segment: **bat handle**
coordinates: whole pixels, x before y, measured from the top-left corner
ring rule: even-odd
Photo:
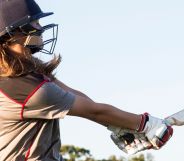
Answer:
[[[174,126],[172,125],[180,126],[184,125],[184,122],[180,121],[181,120],[176,119],[173,117],[168,117],[166,118],[165,119],[165,120],[169,125]]]
[[[175,125],[175,120],[174,122],[173,118],[168,117],[163,120],[165,120],[167,124],[172,126]]]

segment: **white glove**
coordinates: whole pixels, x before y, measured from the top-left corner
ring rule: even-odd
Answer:
[[[119,134],[116,134],[113,132],[112,131],[111,138],[113,141],[118,147],[121,150],[128,154],[134,154],[141,151],[153,148],[152,144],[151,144],[143,133],[134,133],[134,131],[132,130],[125,129],[121,129],[119,132]]]
[[[137,131],[140,132],[145,133],[145,135],[151,143],[155,149],[159,149],[164,145],[167,143],[167,142],[171,137],[173,133],[173,129],[172,128],[165,120],[154,117],[146,113],[142,115],[142,120],[139,127]]]
[[[159,149],[169,140],[172,135],[173,131],[172,127],[165,122],[164,120],[153,117],[148,114],[144,114],[143,113],[142,118],[140,125],[138,129],[134,131],[134,130],[123,129],[118,127],[109,126],[108,128],[111,132],[112,130],[111,138],[116,145],[122,150],[126,153],[130,154],[134,154],[140,151],[142,151],[148,149]]]

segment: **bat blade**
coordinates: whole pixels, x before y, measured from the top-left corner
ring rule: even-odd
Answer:
[[[180,126],[184,125],[184,109],[180,111],[171,115],[166,118],[165,118],[168,122],[171,126],[172,125]]]

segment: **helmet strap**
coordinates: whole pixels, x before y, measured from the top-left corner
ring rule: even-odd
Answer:
[[[43,41],[41,36],[36,36],[34,35],[30,36],[32,35],[28,35],[24,43],[25,48],[27,46],[43,46]]]

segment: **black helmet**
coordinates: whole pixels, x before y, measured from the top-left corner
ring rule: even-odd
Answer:
[[[43,12],[38,5],[34,0],[0,0],[0,41],[2,41],[2,42],[7,39],[4,38],[8,36],[7,35],[11,37],[13,34],[14,30],[19,28],[22,31],[23,28],[31,23],[31,22],[39,19],[53,14],[53,12]],[[40,49],[43,47],[33,46],[29,46],[32,50],[36,48],[35,52],[36,51],[41,51],[48,54],[53,54],[57,39],[58,25],[56,24],[48,24],[50,25],[43,26],[41,31],[42,33],[47,30],[52,29],[53,29],[53,37],[45,41],[43,45],[50,44],[52,44],[51,45],[50,49]]]
[[[44,13],[40,8],[37,3],[33,0],[0,0],[0,37],[11,31],[16,28],[23,25],[30,23],[30,22],[40,18],[48,16],[53,14],[53,12]]]

